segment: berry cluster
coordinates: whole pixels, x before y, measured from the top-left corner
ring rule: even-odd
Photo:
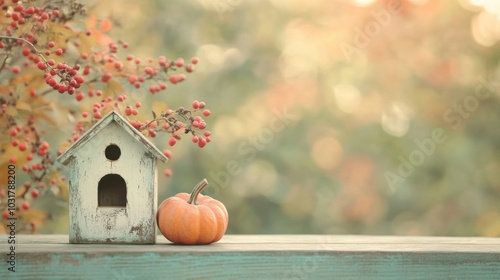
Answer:
[[[56,67],[50,69],[49,73],[44,73],[45,82],[55,90],[62,94],[66,92],[71,95],[75,93],[75,90],[79,88],[86,80],[81,76],[77,76],[80,66],[77,64],[72,67],[64,63],[58,63]],[[47,63],[41,62],[38,63],[38,68],[42,70],[46,69],[48,64],[51,66],[55,64],[54,60],[49,60]],[[57,75],[60,79],[59,83],[58,81],[53,77]]]
[[[65,22],[71,20],[77,15],[85,14],[86,10],[83,5],[80,4],[73,0],[67,1],[59,0],[61,1],[50,1],[44,6],[39,7],[33,6],[28,2],[36,2],[34,1],[29,1],[11,0],[11,5],[7,5],[6,0],[0,0],[0,6],[5,12],[4,17],[11,20],[6,22],[6,26],[5,30],[7,35],[12,35],[13,30],[17,29],[26,24],[32,24],[32,30],[37,30],[45,31],[50,28],[50,22]],[[59,9],[71,11],[67,13],[61,13]],[[29,4],[25,7],[23,4]]]
[[[131,125],[138,130],[146,132],[146,136],[155,137],[158,132],[167,132],[172,134],[167,143],[171,146],[174,146],[178,140],[182,139],[182,134],[191,134],[193,142],[198,144],[201,149],[210,141],[211,132],[206,130],[206,124],[204,120],[201,116],[194,116],[192,115],[205,107],[205,103],[203,102],[194,101],[192,105],[197,104],[197,106],[193,106],[194,111],[181,107],[176,110],[169,109],[165,112],[162,112],[158,115],[153,111],[153,120],[148,120],[144,122],[133,120],[130,121]],[[127,106],[125,112],[126,116],[137,114],[137,109]],[[206,109],[201,113],[206,117],[210,116],[210,111]],[[140,108],[140,103],[136,103],[136,107]]]
[[[36,1],[31,0],[0,0],[0,80],[0,84],[9,84],[8,88],[0,88],[0,126],[7,131],[4,135],[8,147],[0,149],[0,159],[20,166],[22,171],[20,178],[29,178],[21,187],[19,211],[31,211],[31,201],[48,192],[60,195],[67,186],[64,176],[60,176],[54,159],[104,115],[113,110],[117,111],[124,115],[134,127],[146,136],[153,138],[159,133],[167,133],[171,136],[165,145],[173,146],[187,133],[198,147],[203,147],[210,142],[211,135],[204,118],[211,115],[204,102],[194,101],[189,109],[182,108],[154,113],[152,118],[145,117],[152,111],[127,92],[158,94],[186,80],[188,74],[193,72],[200,59],[194,57],[186,61],[181,58],[168,59],[164,56],[145,59],[138,58],[128,52],[129,44],[123,41],[114,41],[105,34],[112,25],[111,21],[102,19],[98,26],[90,21],[80,20],[78,16],[86,13],[85,7],[71,0]],[[60,117],[70,120],[74,126],[66,142],[49,144],[46,132],[58,127]],[[6,199],[5,186],[0,185],[0,211],[5,219]],[[40,221],[30,220],[25,224],[28,230],[34,231]],[[171,176],[171,169],[166,169],[164,175]],[[65,98],[70,96],[76,101],[67,102]],[[172,151],[166,150],[165,155],[170,158]]]

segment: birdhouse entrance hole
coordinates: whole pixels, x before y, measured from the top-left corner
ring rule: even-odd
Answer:
[[[127,192],[125,180],[119,175],[115,174],[108,174],[101,178],[98,184],[98,207],[126,207],[127,197]]]
[[[121,152],[120,148],[116,145],[115,144],[111,144],[107,146],[105,150],[105,154],[106,158],[113,161],[119,159]]]

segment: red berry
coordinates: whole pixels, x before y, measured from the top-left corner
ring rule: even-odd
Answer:
[[[17,162],[17,158],[13,156],[11,158],[10,156],[9,162],[14,164],[15,163]]]
[[[76,75],[75,80],[78,84],[80,84],[84,83],[85,80],[84,79],[82,76],[77,76]]]
[[[42,142],[41,146],[40,144],[40,149],[48,149],[49,148],[49,144],[48,143],[44,141],[45,142]]]
[[[132,113],[132,108],[129,106],[128,105],[125,109],[125,112],[126,116],[130,116]]]
[[[129,75],[128,78],[129,83],[131,84],[135,84],[135,83],[137,79],[138,78],[134,75]]]
[[[198,146],[201,148],[202,148],[206,145],[207,141],[203,138],[200,137],[198,142]]]
[[[4,211],[2,214],[2,216],[4,219],[8,219],[9,217],[9,212],[8,211]]]
[[[26,143],[21,143],[19,146],[19,150],[21,151],[25,151],[27,148],[27,147]]]
[[[171,75],[169,79],[172,84],[176,84],[178,81],[178,77],[175,75]]]
[[[199,139],[197,136],[193,136],[192,138],[192,142],[194,143],[198,143]]]
[[[87,118],[88,117],[88,113],[87,112],[83,112],[82,115],[83,118]]]
[[[16,139],[15,138],[12,142],[12,145],[15,147],[19,145],[19,141]]]
[[[30,53],[31,52],[29,48],[28,47],[24,47],[22,51],[23,56],[28,56]]]
[[[163,154],[168,158],[172,157],[171,156],[171,151],[167,149],[163,151]]]
[[[34,198],[37,198],[39,195],[39,191],[37,189],[33,189],[31,192],[31,196]]]
[[[76,99],[77,101],[81,101],[84,97],[84,96],[83,92],[78,92],[76,95]]]
[[[158,122],[156,121],[152,122],[149,124],[150,129],[151,128],[154,129],[158,126]]]
[[[123,63],[119,61],[116,61],[114,65],[115,67],[115,69],[119,70],[123,68]]]
[[[171,169],[166,169],[164,170],[164,174],[166,177],[170,177],[172,174],[172,173]]]
[[[196,64],[200,61],[199,60],[197,57],[193,57],[191,60],[191,63]]]
[[[25,201],[24,201],[21,206],[23,208],[21,209],[27,210],[31,207],[30,206],[29,202]]]
[[[211,132],[209,131],[205,131],[204,134],[204,136],[209,137],[211,134]]]
[[[203,111],[203,115],[206,117],[210,116],[211,113],[210,110],[206,109]]]
[[[30,161],[33,159],[33,155],[32,154],[28,154],[26,158],[29,162]]]
[[[91,71],[91,70],[90,66],[85,66],[85,67],[83,71],[83,75],[89,75]]]
[[[45,62],[41,61],[37,63],[37,65],[40,70],[44,70],[47,69],[47,66]]]
[[[102,75],[102,80],[103,82],[107,82],[111,79],[112,75],[111,73],[106,73],[103,77]]]
[[[64,51],[61,49],[57,49],[55,52],[55,53],[57,56],[61,56],[62,55]]]
[[[49,17],[48,13],[47,12],[43,12],[41,15],[41,19],[43,20],[47,20]]]
[[[198,126],[198,128],[202,130],[206,127],[206,123],[202,122],[200,122]]]
[[[49,43],[48,41],[48,46],[49,48],[53,48],[55,46],[55,42],[54,41],[50,41]]]
[[[178,67],[182,67],[184,64],[184,60],[182,58],[178,58],[175,63],[176,66]]]
[[[16,128],[13,128],[10,130],[10,134],[12,137],[16,136],[18,132]]]
[[[205,103],[204,102],[200,102],[199,104],[199,108],[202,109],[205,107]]]
[[[154,71],[152,67],[148,66],[144,68],[144,70],[147,75],[153,75]]]
[[[168,142],[168,143],[170,146],[174,146],[176,144],[177,140],[176,141],[175,137],[171,137]]]
[[[195,100],[196,101],[193,101],[192,105],[193,109],[198,109],[199,107],[199,101]]]
[[[73,78],[71,78],[70,81],[70,85],[71,87],[75,87],[78,86],[78,82]]]
[[[96,113],[95,111],[93,115],[95,119],[100,119],[101,118],[101,114],[98,110]]]
[[[136,108],[142,107],[141,106],[141,102],[136,102],[135,104]]]
[[[20,67],[18,66],[13,66],[11,70],[12,70],[12,73],[17,74],[20,72]]]

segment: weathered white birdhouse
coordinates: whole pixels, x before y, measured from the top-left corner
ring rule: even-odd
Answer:
[[[166,156],[156,148],[153,144],[116,112],[111,112],[104,117],[74,143],[57,159],[60,163],[69,166],[69,209],[70,223],[69,238],[71,243],[155,243],[156,233],[157,189],[157,171],[156,167],[157,159],[167,161]]]

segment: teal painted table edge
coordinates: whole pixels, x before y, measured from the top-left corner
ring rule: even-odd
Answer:
[[[0,270],[0,279],[196,279],[500,279],[500,238],[369,236],[299,235],[228,235],[216,244],[200,246],[183,246],[171,244],[161,236],[157,236],[157,243],[153,245],[68,244],[68,235],[17,235],[15,247],[15,272],[8,271],[10,247],[7,236],[0,236],[0,247],[5,260]]]

